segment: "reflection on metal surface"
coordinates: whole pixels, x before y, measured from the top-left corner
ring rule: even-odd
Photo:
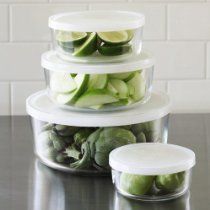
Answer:
[[[145,202],[133,200],[125,197],[121,195],[116,191],[114,197],[114,210],[191,210],[190,205],[190,192],[188,192],[184,195],[176,199],[168,201],[161,202]]]
[[[79,210],[88,209],[92,210],[99,209],[104,209],[109,210],[113,209],[113,189],[111,181],[111,177],[97,177],[79,176],[71,175],[67,173],[60,172],[49,168],[44,165],[37,160],[35,160],[33,169],[31,177],[33,177],[32,183],[32,187],[33,191],[29,196],[28,210],[50,210],[81,209]]]

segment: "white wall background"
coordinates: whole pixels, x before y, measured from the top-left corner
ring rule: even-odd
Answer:
[[[145,0],[62,0],[0,0],[0,115],[20,115],[25,114],[25,101],[26,97],[35,91],[44,88],[44,77],[40,64],[40,54],[50,48],[50,35],[47,23],[48,16],[55,13],[68,11],[106,9],[131,10],[141,12],[146,15],[146,24],[144,32],[144,47],[148,49],[154,53],[157,59],[157,64],[155,70],[155,80],[154,87],[155,89],[167,91],[171,97],[173,106],[173,112],[210,112],[210,0]]]

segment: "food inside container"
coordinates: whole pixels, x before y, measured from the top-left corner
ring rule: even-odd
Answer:
[[[127,144],[133,144],[137,142],[158,142],[167,143],[169,107],[169,101],[167,95],[160,93],[153,93],[150,102],[142,107],[130,110],[102,113],[86,113],[73,112],[59,109],[47,98],[46,91],[42,91],[30,96],[27,100],[27,111],[31,118],[32,125],[34,136],[35,153],[43,163],[53,168],[74,173],[95,174],[110,173],[109,160],[109,153],[114,149]]]
[[[127,197],[139,200],[150,201],[154,201],[167,200],[181,196],[188,190],[189,190],[191,178],[191,170],[195,163],[195,155],[193,151],[189,149],[177,145],[154,143],[147,144],[143,143],[144,144],[135,144],[123,146],[114,150],[110,153],[109,162],[112,169],[112,176],[114,185],[119,193]]]
[[[48,95],[52,101],[62,108],[84,111],[90,110],[95,111],[107,111],[130,108],[135,105],[145,103],[150,98],[152,86],[154,63],[154,57],[148,52],[143,52],[138,56],[134,57],[128,61],[119,63],[99,64],[79,64],[66,62],[58,58],[53,50],[42,55],[42,66],[45,71],[45,78],[48,91]]]
[[[139,13],[122,11],[85,11],[83,12],[76,12],[59,14],[49,17],[49,26],[52,30],[54,48],[60,57],[66,60],[82,62],[105,62],[116,61],[125,59],[129,56],[139,54],[141,50],[142,40],[143,26],[145,22],[145,18],[143,14]]]

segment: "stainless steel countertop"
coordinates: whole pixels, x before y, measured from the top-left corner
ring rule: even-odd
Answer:
[[[148,203],[140,202],[127,199],[117,194],[114,190],[110,177],[91,177],[77,176],[59,172],[51,169],[41,164],[33,155],[33,138],[29,118],[21,116],[9,117],[0,117],[0,209],[5,210],[62,210],[66,209],[71,210],[162,210],[210,210],[210,114],[180,114],[178,115],[171,115],[169,127],[169,142],[188,147],[194,150],[196,154],[197,162],[196,166],[193,170],[193,180],[190,192],[178,199],[166,202]]]

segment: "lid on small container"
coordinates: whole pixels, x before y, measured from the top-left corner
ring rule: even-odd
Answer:
[[[27,98],[26,103],[26,108],[29,115],[36,119],[47,122],[59,124],[72,126],[93,127],[101,127],[118,126],[134,124],[155,120],[160,118],[168,114],[170,109],[169,98],[166,94],[162,93],[152,93],[150,100],[146,103],[140,106],[130,109],[121,111],[107,112],[100,112],[96,113],[90,112],[75,112],[58,108],[48,97],[46,91],[41,91],[34,94]]]
[[[60,71],[72,73],[94,74],[115,73],[130,72],[140,69],[144,69],[153,66],[155,61],[153,56],[150,52],[144,51],[139,55],[125,61],[124,61],[117,63],[108,63],[105,65],[101,63],[95,63],[85,64],[71,63],[63,60],[58,57],[55,51],[49,51],[43,54],[42,55],[41,60],[41,64],[43,68],[54,71]]]
[[[137,144],[132,144],[120,147],[114,150],[110,153],[109,159],[109,163],[111,167],[115,170],[127,173],[145,175],[159,175],[177,173],[183,171],[189,170],[191,168],[195,165],[195,155],[193,151],[187,148],[176,145],[171,144],[151,143],[139,143]]]
[[[122,11],[102,10],[104,11],[87,11],[79,12],[63,13],[51,16],[49,18],[48,24],[50,28],[57,30],[71,31],[80,32],[98,32],[117,31],[122,30],[135,29],[144,25],[145,23],[145,17],[143,14],[134,12]]]

